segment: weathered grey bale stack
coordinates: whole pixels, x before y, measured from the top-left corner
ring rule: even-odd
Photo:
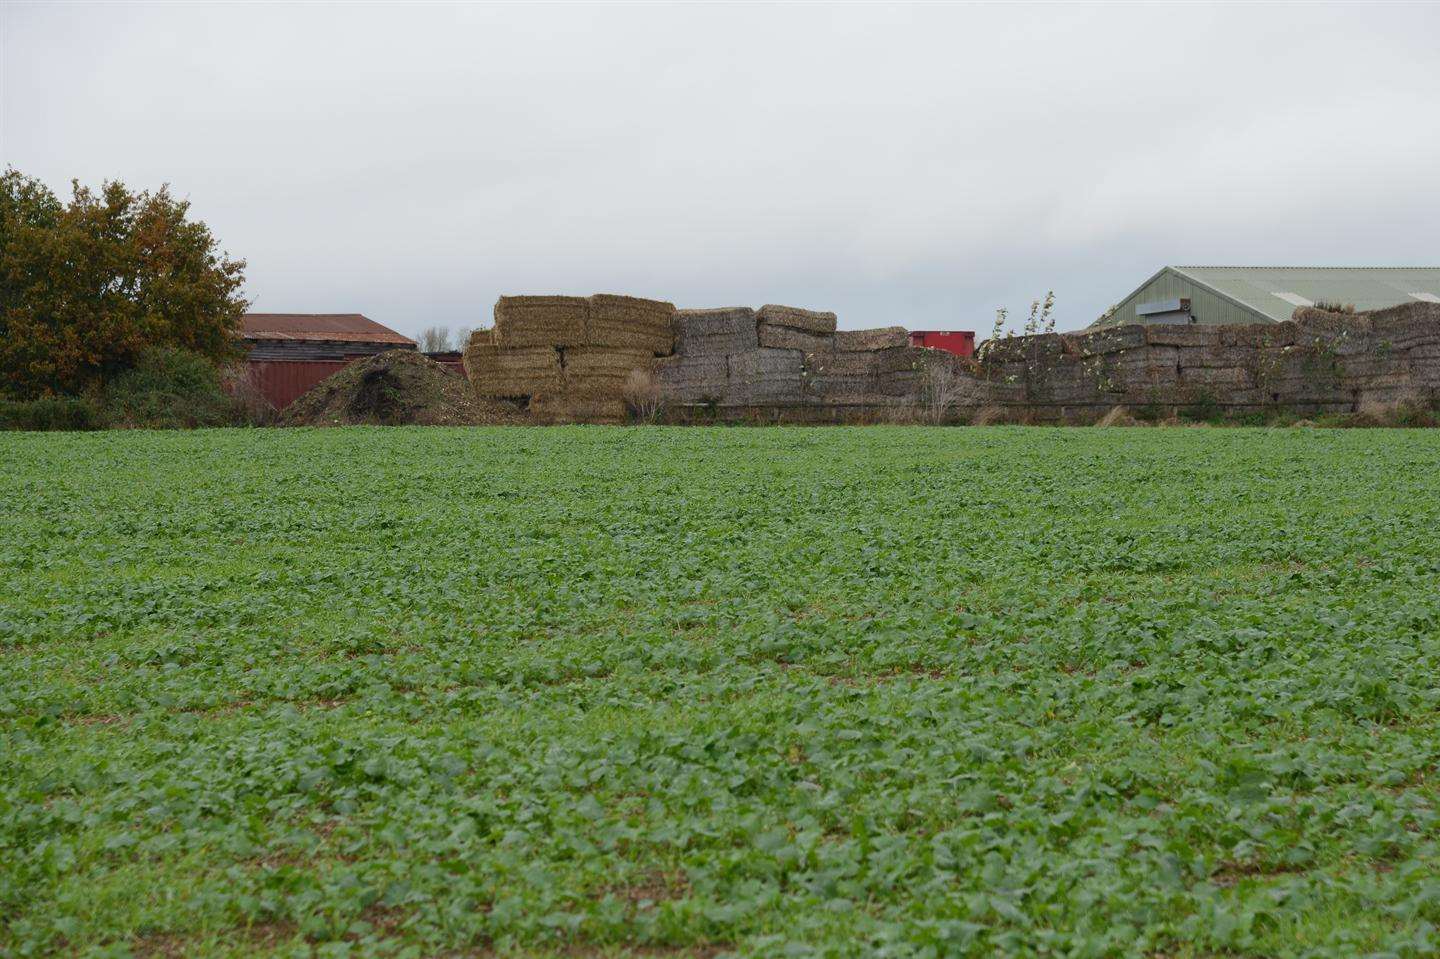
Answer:
[[[1113,327],[1078,335],[1049,334],[991,341],[980,352],[980,368],[990,402],[1054,412],[1059,419],[1119,405],[1183,408],[1201,406],[1244,412],[1280,407],[1307,413],[1351,412],[1370,404],[1386,405],[1406,401],[1433,402],[1440,394],[1440,304],[1416,303],[1370,313],[1351,314],[1302,309],[1289,322],[1240,326],[1165,325]]]
[[[670,403],[718,405],[729,399],[729,356],[755,351],[758,347],[756,311],[747,307],[679,310],[675,312],[675,354],[655,363],[664,399]]]
[[[923,400],[928,364],[951,361],[951,355],[909,345],[908,333],[900,326],[872,330],[840,331],[835,334],[829,351],[817,351],[805,355],[811,389],[822,403],[838,406],[876,407],[913,405]]]
[[[937,352],[908,346],[908,333],[900,327],[858,331],[837,331],[835,313],[768,304],[757,311],[743,307],[676,311],[676,355],[657,362],[665,399],[674,404],[712,404],[722,407],[844,407],[910,405],[919,401],[924,362]]]
[[[495,329],[477,331],[464,351],[463,362],[470,381],[480,396],[523,401],[537,417],[555,421],[621,421],[626,413],[625,398],[628,380],[636,370],[649,371],[657,356],[671,354],[674,343],[674,305],[668,302],[598,293],[588,298],[563,296],[503,296],[495,303]]]
[[[822,312],[772,304],[763,306],[756,314],[757,346],[752,350],[730,356],[730,403],[739,406],[797,406],[813,402],[816,396],[807,388],[806,353],[833,351],[837,316],[832,312]]]
[[[909,333],[904,327],[892,326],[877,329],[846,331],[841,330],[835,333],[835,350],[841,352],[861,352],[909,346]]]

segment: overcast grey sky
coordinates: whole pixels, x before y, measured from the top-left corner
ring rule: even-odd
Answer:
[[[0,15],[0,159],[61,189],[114,177],[141,188],[168,182],[248,265],[248,293],[258,311],[361,312],[408,333],[430,324],[486,325],[497,294],[624,292],[699,306],[780,302],[838,311],[842,327],[988,328],[999,305],[1017,322],[1033,298],[1055,289],[1061,328],[1082,327],[1164,263],[1440,265],[1440,5],[535,5],[5,4]]]

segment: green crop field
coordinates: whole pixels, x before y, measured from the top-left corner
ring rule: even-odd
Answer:
[[[0,955],[186,955],[1146,955],[1425,955],[1440,949],[1440,431],[968,429],[582,429],[365,429],[0,436]]]

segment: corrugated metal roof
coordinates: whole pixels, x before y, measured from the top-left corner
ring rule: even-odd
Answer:
[[[243,316],[241,337],[250,340],[293,340],[386,343],[415,347],[414,341],[360,314],[308,314],[248,313]]]
[[[1290,319],[1296,308],[1295,299],[1300,298],[1315,303],[1335,303],[1354,306],[1359,310],[1372,310],[1425,300],[1430,296],[1440,297],[1440,267],[1422,268],[1384,267],[1255,267],[1233,266],[1174,266],[1169,269],[1239,305],[1277,322]]]

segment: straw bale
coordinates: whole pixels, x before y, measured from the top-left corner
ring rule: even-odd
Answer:
[[[549,392],[558,392],[562,385],[559,351],[546,347],[517,349],[496,349],[493,358],[493,366],[483,367],[483,377],[471,378],[476,390],[481,396],[500,397],[523,397]],[[472,362],[480,361],[482,353],[476,352],[472,357]]]
[[[1145,326],[1146,341],[1152,345],[1183,347],[1205,347],[1218,346],[1220,342],[1220,327],[1212,325],[1195,325],[1156,324]]]
[[[567,296],[502,296],[495,302],[495,342],[503,349],[543,347],[567,347],[584,345],[587,338],[589,302],[586,298]]]
[[[977,356],[987,365],[1020,362],[1026,358],[1025,346],[1028,337],[1000,337],[984,341],[977,350]]]
[[[481,330],[473,333],[462,353],[462,364],[468,380],[477,387],[483,382],[494,377],[498,371],[497,360],[498,348],[494,342],[491,330]]]
[[[851,352],[871,351],[893,347],[901,347],[909,345],[909,335],[905,328],[896,326],[882,328],[836,332],[834,342],[836,351]]]
[[[821,352],[806,354],[804,360],[806,369],[815,375],[872,375],[879,370],[879,351],[838,351],[836,352]]]
[[[1342,375],[1349,377],[1373,377],[1397,374],[1408,375],[1410,366],[1407,354],[1385,353],[1365,354],[1339,357],[1339,365]]]
[[[1175,374],[1181,350],[1173,346],[1158,346],[1152,345],[1108,356],[1106,362],[1113,368],[1124,372],[1137,371],[1160,371]]]
[[[924,392],[924,369],[916,368],[914,369],[900,369],[881,372],[876,378],[876,391],[882,394],[897,397],[911,397],[918,398]]]
[[[798,350],[760,348],[730,356],[730,387],[725,400],[741,405],[798,404],[809,400],[802,355]]]
[[[1430,307],[1430,310],[1391,310],[1377,313],[1372,316],[1372,326],[1375,339],[1393,349],[1410,349],[1416,346],[1440,343],[1440,305],[1423,303],[1414,306]]]
[[[632,371],[639,369],[649,369],[654,361],[653,354],[646,350],[631,350],[589,346],[564,350],[563,371],[564,395],[573,399],[622,399],[627,381]]]
[[[729,307],[716,309],[678,310],[675,314],[676,353],[689,356],[722,356],[753,350],[759,347],[755,311],[747,307]]]
[[[1253,374],[1247,369],[1239,367],[1183,367],[1179,378],[1182,385],[1200,387],[1231,388],[1239,389],[1252,387],[1254,383]]]
[[[1330,313],[1313,309],[1298,309],[1295,314],[1294,324],[1299,341],[1304,342],[1319,338],[1327,341],[1368,340],[1367,334],[1371,333],[1373,328],[1372,321],[1366,314],[1352,314]]]
[[[824,402],[865,403],[863,399],[853,398],[876,395],[878,364],[876,352],[848,351],[844,352],[809,353],[804,356],[804,367],[811,390]]]
[[[817,334],[786,326],[778,326],[761,320],[758,327],[758,341],[760,347],[799,350],[803,353],[825,353],[832,352],[834,348],[833,335]]]
[[[1051,365],[1039,368],[1033,372],[1030,379],[1038,383],[1095,383],[1106,368],[1105,364],[1099,363],[1094,359],[1072,357],[1065,358]]]
[[[1182,369],[1203,368],[1239,367],[1253,362],[1260,355],[1257,349],[1237,346],[1216,346],[1214,347],[1182,347],[1178,349],[1178,362]]]
[[[537,421],[552,423],[587,423],[608,424],[623,423],[626,418],[626,408],[622,399],[585,398],[562,394],[552,394],[534,397],[529,404],[529,412]]]
[[[1294,342],[1296,328],[1294,324],[1286,322],[1277,324],[1261,324],[1227,325],[1219,327],[1220,335],[1220,344],[1225,347],[1235,347],[1252,349],[1265,347],[1290,345]]]
[[[1383,329],[1386,324],[1413,322],[1440,324],[1440,304],[1422,301],[1415,301],[1372,311],[1366,313],[1377,332]]]
[[[1108,327],[1076,336],[1066,337],[1070,346],[1084,356],[1091,356],[1137,348],[1145,345],[1147,337],[1147,327],[1136,324]]]
[[[951,355],[942,351],[921,347],[901,346],[874,351],[876,370],[882,374],[919,370],[926,362],[947,360]]]
[[[857,375],[820,374],[809,377],[809,389],[823,402],[846,403],[867,402],[853,398],[866,396],[883,395],[879,391],[879,377],[873,374]]]
[[[836,315],[832,312],[818,312],[793,307],[769,304],[761,307],[756,316],[761,322],[776,326],[782,326],[817,334],[832,334],[836,332]]]
[[[662,397],[672,402],[683,403],[717,402],[724,398],[729,386],[727,360],[725,356],[690,356],[679,354],[655,361],[655,370],[661,385]]]
[[[589,298],[587,345],[646,351],[653,355],[665,355],[673,352],[675,307],[672,303],[611,294],[595,294]]]
[[[793,373],[798,375],[801,371],[803,363],[803,357],[800,351],[790,349],[758,348],[753,350],[733,355],[730,359],[730,370],[732,378],[764,376]]]

